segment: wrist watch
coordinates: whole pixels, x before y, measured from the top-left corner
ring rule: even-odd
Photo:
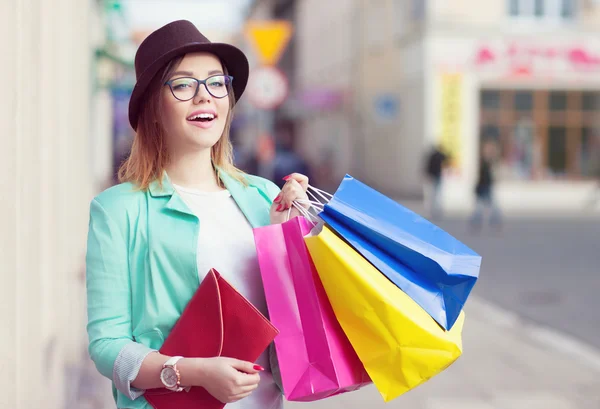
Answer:
[[[172,357],[165,362],[161,371],[160,376],[161,381],[166,389],[176,392],[180,392],[187,388],[182,387],[180,384],[180,373],[177,368],[176,363],[184,357],[176,356]]]

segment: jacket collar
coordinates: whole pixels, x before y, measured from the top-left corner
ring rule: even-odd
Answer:
[[[270,205],[260,193],[256,186],[251,184],[247,187],[224,171],[219,171],[219,176],[225,187],[231,194],[236,203],[254,228],[264,226],[269,224],[269,209]],[[192,216],[196,216],[185,203],[181,197],[176,191],[166,172],[162,176],[162,186],[157,179],[150,183],[149,188],[150,195],[155,198],[162,197],[171,197],[166,205],[166,208]]]
[[[149,191],[152,197],[157,197],[172,196],[175,190],[166,172],[164,172],[161,182],[160,180],[156,179],[150,183],[149,187]],[[162,186],[160,185],[162,181]]]

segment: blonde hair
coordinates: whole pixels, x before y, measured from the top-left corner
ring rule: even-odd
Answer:
[[[162,185],[162,177],[170,159],[166,146],[165,139],[166,133],[160,119],[162,115],[162,101],[161,94],[164,84],[170,77],[185,56],[181,56],[173,59],[155,76],[145,93],[146,97],[142,102],[136,132],[129,156],[119,168],[118,177],[120,182],[130,182],[136,185],[140,190],[146,190],[153,181],[158,180]],[[229,110],[222,135],[211,149],[211,159],[216,172],[218,184],[222,185],[220,175],[224,172],[246,186],[247,184],[245,173],[235,167],[233,163],[233,149],[230,138],[230,132],[235,102],[234,95],[230,91],[229,98]],[[225,74],[227,74],[227,68],[222,64]]]

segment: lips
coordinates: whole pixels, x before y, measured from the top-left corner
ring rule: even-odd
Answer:
[[[191,125],[205,129],[212,127],[215,121],[218,117],[215,111],[211,110],[198,110],[189,115],[186,119]]]

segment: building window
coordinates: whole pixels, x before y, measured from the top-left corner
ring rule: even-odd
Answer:
[[[483,90],[481,96],[481,104],[484,109],[500,109],[500,95],[499,91],[491,90]]]
[[[426,13],[427,4],[427,0],[412,0],[412,8],[411,6],[412,12],[412,18],[416,21],[421,21],[425,19]]]
[[[520,15],[522,10],[521,9],[521,1],[519,0],[509,0],[509,15],[515,17]]]
[[[598,93],[592,92],[583,92],[582,97],[582,107],[584,111],[593,111],[600,110],[600,97]]]
[[[562,1],[561,16],[565,19],[570,19],[574,17],[575,7],[574,0],[569,1],[565,0]]]
[[[573,18],[575,13],[575,0],[507,0],[508,12],[511,17],[520,18],[542,20],[569,20]]]
[[[543,17],[545,13],[545,1],[543,0],[535,0],[535,4],[534,13],[536,17]]]
[[[533,93],[530,91],[519,91],[514,94],[514,106],[517,111],[531,111],[533,107]]]
[[[569,179],[592,178],[600,169],[600,91],[558,90],[529,90],[483,89],[480,93],[480,136],[482,140],[492,138],[499,141],[502,153],[501,168],[501,176],[510,179]]]
[[[549,94],[549,106],[551,111],[565,111],[567,108],[567,93],[564,91],[551,91]]]

